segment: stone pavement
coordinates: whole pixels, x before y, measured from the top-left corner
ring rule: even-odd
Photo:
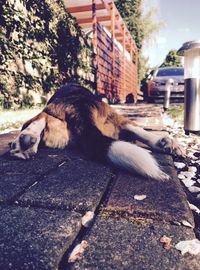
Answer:
[[[184,226],[186,221],[194,227],[194,222],[186,200],[186,196],[177,177],[171,156],[159,154],[155,155],[163,168],[172,178],[167,182],[160,182],[129,174],[112,168],[105,164],[101,164],[88,160],[76,150],[69,149],[63,150],[41,149],[38,155],[32,160],[26,161],[11,159],[7,153],[7,143],[16,135],[14,134],[0,135],[0,247],[0,270],[11,269],[18,270],[25,269],[30,270],[63,269],[128,269],[185,269],[200,269],[200,257],[188,254],[183,255],[173,247],[181,240],[195,239],[195,235],[192,228]],[[163,130],[160,106],[156,105],[156,111],[153,105],[138,105],[120,108],[122,112],[128,113],[131,118],[143,119],[152,126],[155,118],[159,121],[160,125],[154,125],[154,129]],[[88,245],[82,257],[73,263],[68,263],[68,257],[75,246],[83,240],[87,240]],[[95,212],[95,217],[90,227],[85,228],[80,221],[87,211]],[[168,250],[164,249],[160,239],[164,234],[172,239],[172,247]],[[144,200],[136,200],[134,195],[147,195]]]

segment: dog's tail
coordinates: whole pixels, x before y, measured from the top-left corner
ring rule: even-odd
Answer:
[[[117,141],[109,137],[105,136],[95,127],[91,127],[91,128],[87,130],[81,140],[82,141],[81,145],[84,151],[91,157],[95,159],[101,160],[107,160],[116,166],[127,170],[130,172],[136,172],[143,176],[152,178],[160,180],[168,180],[169,176],[162,171],[159,167],[158,163],[154,158],[147,150],[135,145],[128,142],[122,141]]]

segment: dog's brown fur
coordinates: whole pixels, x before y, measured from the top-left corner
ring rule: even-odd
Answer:
[[[20,135],[11,146],[11,155],[26,159],[32,155],[37,153],[39,142],[42,141],[46,146],[54,148],[63,148],[70,143],[76,143],[88,156],[102,161],[108,159],[113,163],[131,170],[135,170],[144,175],[148,175],[155,178],[164,179],[168,177],[160,170],[156,162],[149,153],[129,143],[121,143],[117,140],[122,140],[134,142],[134,138],[145,143],[154,149],[165,151],[169,149],[172,152],[181,153],[181,148],[174,144],[174,141],[168,138],[162,138],[154,136],[140,128],[137,127],[134,122],[119,114],[111,107],[107,104],[103,102],[93,95],[86,89],[76,84],[68,84],[57,91],[50,100],[42,112],[24,124]],[[142,165],[142,157],[145,164]]]

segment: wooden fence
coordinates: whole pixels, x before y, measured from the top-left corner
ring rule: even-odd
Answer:
[[[112,103],[130,101],[137,100],[137,74],[138,52],[136,45],[121,16],[115,5],[113,0],[66,0],[66,7],[67,11],[77,18],[77,23],[87,32],[92,32],[93,45],[95,58],[94,62],[97,68],[96,80],[97,84],[97,91],[100,95],[104,96]]]
[[[97,24],[97,54],[96,58],[97,64],[97,87],[98,91],[101,95],[106,97],[109,101],[113,103],[118,102],[122,102],[126,101],[127,97],[133,97],[136,101],[137,97],[137,64],[132,62],[131,55],[127,52],[123,53],[123,48],[116,42],[113,44],[110,36],[109,35],[100,24]],[[136,54],[133,59],[137,58]]]

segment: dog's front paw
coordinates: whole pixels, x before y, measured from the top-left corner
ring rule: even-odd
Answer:
[[[40,139],[35,136],[31,134],[25,133],[21,133],[15,140],[9,144],[10,146],[10,155],[21,159],[29,159],[34,155],[37,153],[38,146]]]
[[[162,138],[157,141],[156,146],[163,150],[166,153],[171,154],[175,156],[179,156],[184,157],[186,156],[186,152],[184,148],[180,145],[179,144],[175,138],[171,138],[168,136],[166,136]]]

